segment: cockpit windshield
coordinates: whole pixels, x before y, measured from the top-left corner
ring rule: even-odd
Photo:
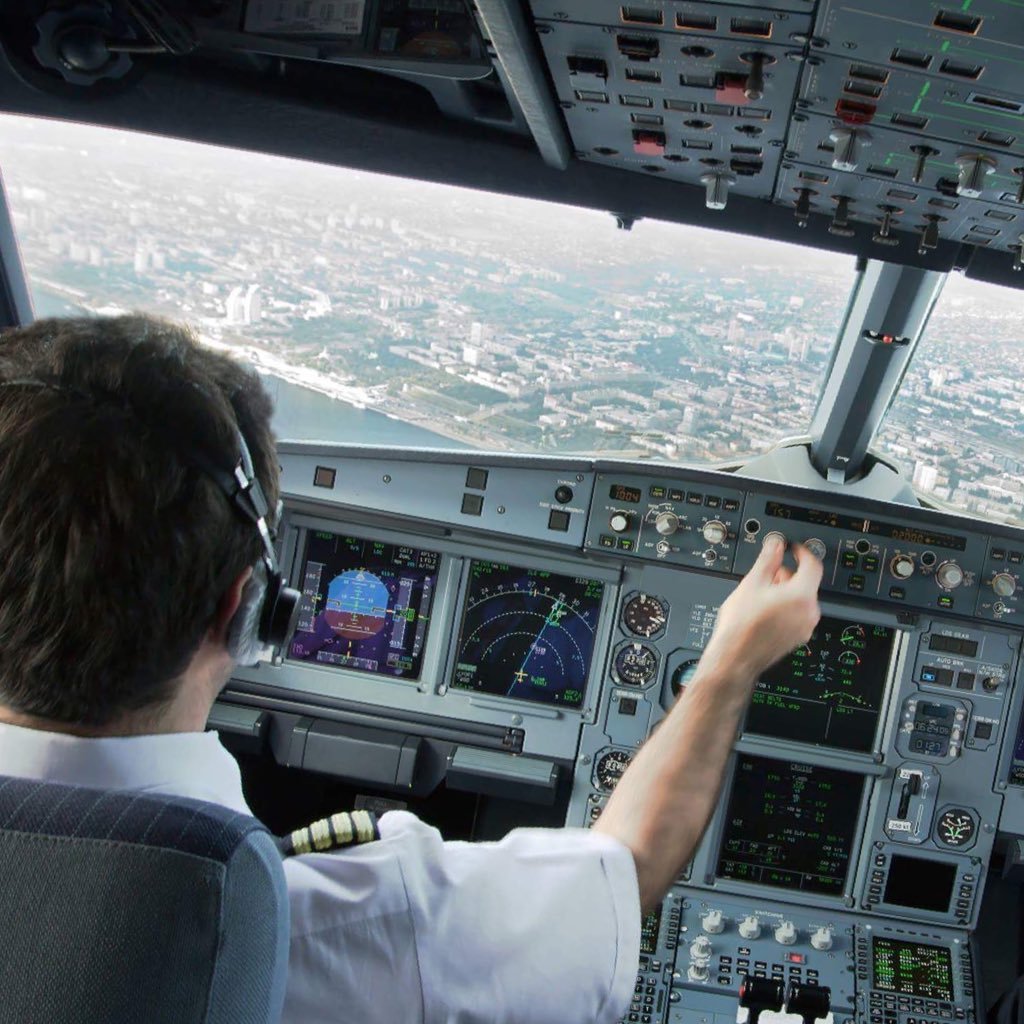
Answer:
[[[696,462],[737,460],[807,430],[854,273],[853,259],[776,243],[650,221],[624,230],[606,213],[86,126],[4,117],[0,156],[37,313],[138,308],[189,320],[207,343],[232,349],[264,372],[278,403],[277,431],[283,437],[552,453],[605,453]]]

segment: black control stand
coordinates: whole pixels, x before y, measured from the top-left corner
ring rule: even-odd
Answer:
[[[792,983],[789,988],[786,1003],[787,1013],[800,1015],[804,1024],[813,1024],[817,1020],[827,1017],[831,1009],[831,989],[824,986],[809,986],[804,984]]]
[[[787,994],[783,981],[747,977],[741,983],[739,991],[739,1004],[748,1010],[748,1024],[759,1024],[760,1014],[765,1011],[782,1012],[784,1004],[786,1013],[800,1015],[804,1024],[814,1024],[817,1020],[826,1018],[831,1010],[831,991],[829,987],[791,983]]]

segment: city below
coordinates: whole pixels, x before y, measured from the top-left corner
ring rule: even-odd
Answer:
[[[598,454],[730,466],[808,429],[854,277],[852,258],[643,220],[625,232],[606,214],[75,125],[4,118],[0,162],[26,271],[37,296],[59,297],[68,308],[103,314],[137,308],[189,322],[205,343],[232,351],[262,372],[472,447],[498,451]],[[924,499],[997,521],[1024,523],[1024,336],[1017,293],[952,277],[875,446],[906,473]],[[328,440],[362,441],[324,421],[321,436]]]

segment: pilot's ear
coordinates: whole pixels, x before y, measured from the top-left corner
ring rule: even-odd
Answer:
[[[251,576],[253,571],[251,567],[245,569],[232,583],[221,597],[207,633],[207,638],[215,643],[226,644],[229,626],[240,605],[245,585]]]

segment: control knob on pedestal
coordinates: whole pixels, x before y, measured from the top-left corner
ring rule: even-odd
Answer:
[[[668,536],[676,532],[679,527],[679,517],[673,512],[667,511],[663,511],[656,516],[655,523],[655,528],[658,533],[664,536]]]
[[[792,921],[786,920],[779,924],[775,931],[774,936],[777,942],[784,945],[791,945],[795,943],[797,938],[797,931]]]
[[[915,565],[913,559],[908,555],[901,554],[894,557],[891,562],[890,567],[893,576],[901,580],[905,580],[912,576],[915,570]]]
[[[689,950],[692,959],[705,962],[710,959],[713,948],[712,944],[706,936],[702,935],[696,938],[691,944]]]
[[[631,517],[628,512],[620,511],[614,511],[609,520],[609,525],[612,531],[618,533],[622,533],[629,529]]]
[[[831,928],[823,926],[817,929],[812,935],[810,941],[813,948],[820,951],[826,951],[832,948],[833,942],[833,934]]]
[[[706,963],[691,963],[687,972],[688,980],[692,982],[702,982],[709,980],[709,970]]]
[[[1016,590],[1017,582],[1013,576],[1007,573],[999,573],[994,576],[991,584],[992,588],[996,595],[1002,598],[1008,598],[1013,596]]]
[[[702,531],[703,536],[706,542],[710,544],[718,544],[724,542],[728,535],[728,527],[723,523],[716,520],[711,520],[704,524]]]
[[[725,924],[722,912],[716,909],[711,909],[701,918],[702,927],[704,931],[710,934],[718,934],[724,931]]]
[[[962,584],[964,577],[963,569],[956,562],[948,561],[941,564],[936,570],[936,581],[940,587],[946,590],[950,590],[954,589]]]
[[[753,940],[758,938],[761,933],[761,927],[759,919],[753,915],[749,915],[740,922],[738,929],[740,935],[745,939]]]
[[[788,542],[784,534],[778,531],[770,531],[762,538],[762,545],[768,544],[769,540],[775,539],[781,542],[784,546],[788,546]]]

